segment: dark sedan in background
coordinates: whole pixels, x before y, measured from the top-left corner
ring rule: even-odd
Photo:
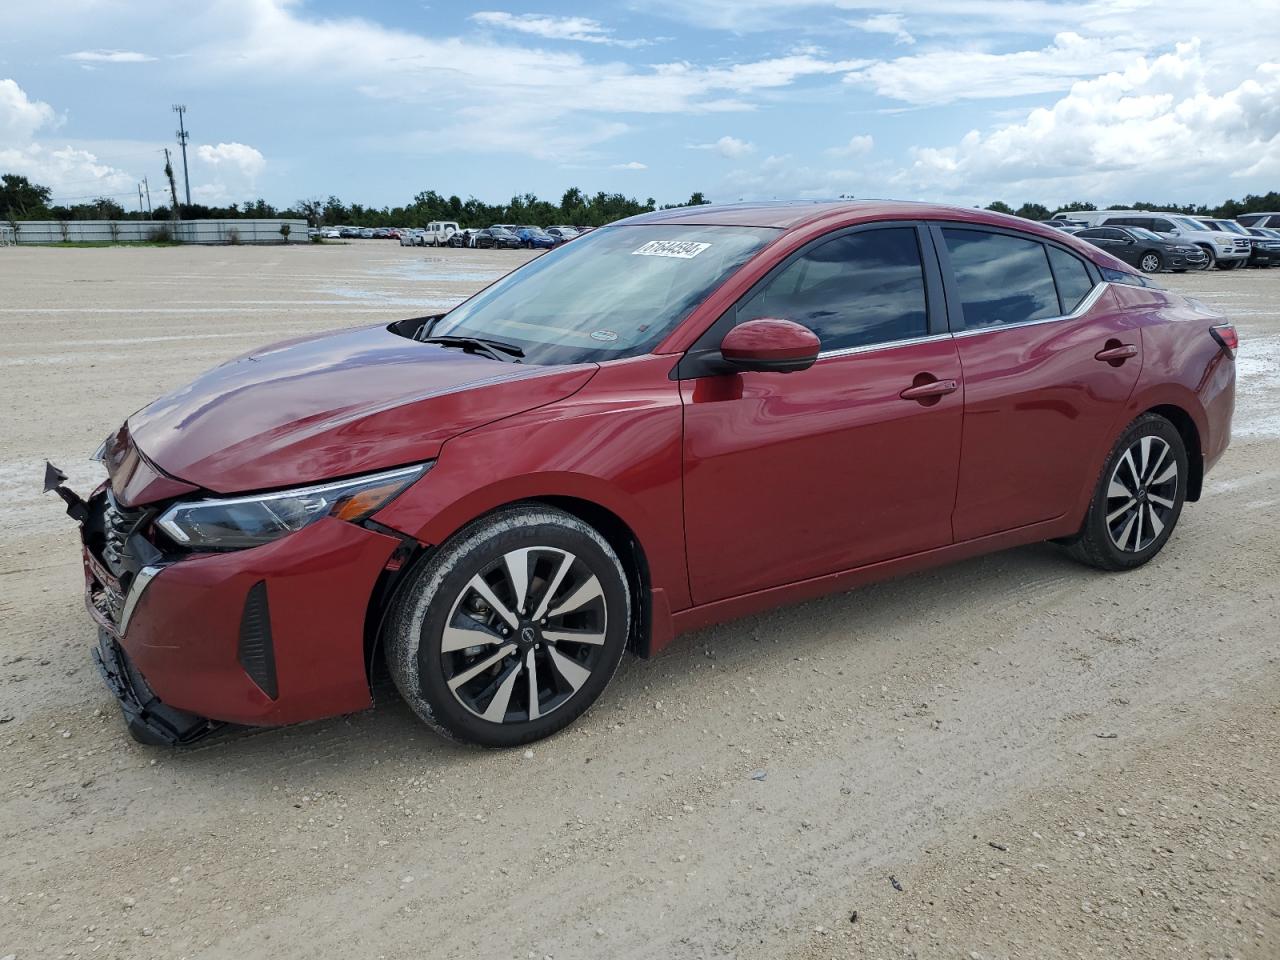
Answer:
[[[1155,273],[1166,269],[1181,272],[1191,269],[1203,269],[1208,263],[1207,255],[1196,245],[1166,238],[1142,227],[1105,226],[1092,228],[1076,232],[1075,236],[1092,244],[1146,273]]]
[[[522,247],[523,243],[517,235],[503,227],[495,226],[473,232],[474,241],[472,245],[478,248],[518,249]]]
[[[1280,230],[1257,227],[1245,227],[1251,238],[1251,254],[1246,265],[1265,267],[1280,265]]]

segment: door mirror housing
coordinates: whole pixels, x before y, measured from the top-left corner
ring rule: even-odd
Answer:
[[[786,373],[804,370],[816,363],[821,347],[820,339],[811,330],[795,322],[783,319],[762,318],[749,321],[732,328],[722,340],[720,350],[723,359],[737,371],[777,372]]]

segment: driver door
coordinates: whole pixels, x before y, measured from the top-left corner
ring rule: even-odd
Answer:
[[[761,317],[786,318],[810,327],[822,340],[822,353],[812,368],[795,374],[748,372],[683,379],[685,530],[693,601],[702,604],[951,544],[959,462],[963,392],[957,351],[947,327],[930,234],[914,223],[856,228],[816,240],[780,264],[704,335],[694,350],[718,343],[732,325]]]

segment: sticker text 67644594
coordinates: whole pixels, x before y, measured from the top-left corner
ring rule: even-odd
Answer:
[[[654,240],[646,243],[632,252],[633,255],[652,256],[686,259],[692,259],[709,247],[710,243],[700,242],[665,240]]]

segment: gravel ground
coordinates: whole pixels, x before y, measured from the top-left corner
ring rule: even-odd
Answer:
[[[566,733],[526,751],[484,752],[445,744],[422,729],[388,688],[375,709],[347,718],[223,739],[184,753],[133,744],[91,666],[74,528],[38,487],[45,456],[64,466],[83,489],[97,476],[84,457],[130,411],[210,365],[264,342],[314,330],[392,319],[452,302],[525,258],[512,252],[415,250],[369,242],[296,248],[0,250],[0,406],[5,412],[0,467],[0,617],[0,957],[274,957],[713,958],[1273,958],[1280,955],[1280,603],[1280,270],[1165,277],[1236,318],[1243,340],[1234,444],[1160,558],[1130,575],[1103,575],[1075,565],[1050,545],[1019,549],[687,635],[654,662],[627,661],[599,706]]]

